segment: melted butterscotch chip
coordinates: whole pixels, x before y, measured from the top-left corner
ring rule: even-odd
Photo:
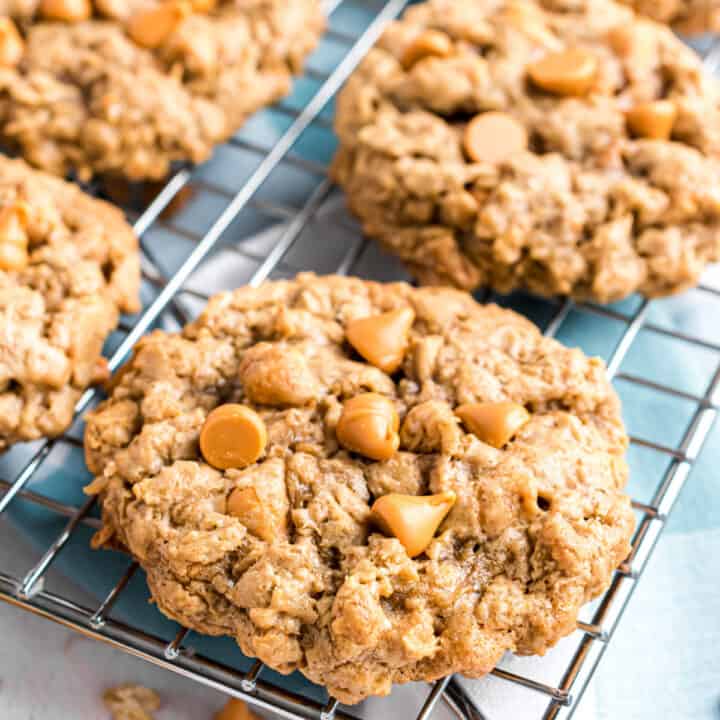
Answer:
[[[42,16],[46,19],[71,23],[87,20],[92,16],[92,5],[91,0],[41,0],[39,9]]]
[[[415,317],[414,311],[410,308],[405,307],[378,315],[359,319],[349,322],[346,328],[346,336],[350,344],[368,361],[385,372],[392,373],[396,371],[402,363],[408,344],[408,335]]]
[[[475,162],[499,163],[527,149],[528,140],[527,133],[523,125],[516,121],[511,115],[497,112],[489,112],[476,116],[466,127],[464,138],[464,146],[468,156]]]
[[[159,5],[136,13],[130,18],[128,25],[128,34],[138,45],[148,48],[156,48],[163,44],[180,25],[185,18],[192,12],[192,4],[187,0],[166,0]]]
[[[346,401],[336,430],[339,443],[347,449],[375,460],[387,460],[395,453],[399,445],[399,418],[391,399],[375,393],[365,393]]]
[[[544,90],[559,95],[569,96],[586,94],[594,85],[598,69],[598,62],[596,56],[590,51],[580,48],[572,48],[562,51],[549,54],[528,67],[528,73],[535,85]]]
[[[243,468],[257,461],[264,451],[267,441],[267,433],[265,425],[261,417],[249,407],[237,404],[226,404],[215,409],[207,417],[200,434],[200,448],[204,458],[212,466],[219,469]]]
[[[415,557],[423,552],[431,543],[438,528],[455,503],[456,497],[454,491],[427,496],[417,496],[392,493],[377,499],[372,508],[371,518],[385,534],[396,537],[405,548],[409,557]]]
[[[510,402],[482,403],[466,404],[458,407],[455,412],[471,432],[481,440],[497,448],[503,447],[530,419],[530,413],[521,405]]]
[[[410,69],[418,62],[423,59],[430,57],[448,57],[452,52],[452,41],[446,34],[435,30],[426,30],[416,37],[406,48],[401,59],[401,63],[406,70]]]
[[[0,270],[11,271],[23,270],[29,263],[27,226],[29,209],[26,203],[16,203],[11,205],[0,208]]]
[[[654,101],[636,105],[627,112],[626,117],[629,128],[636,135],[643,138],[658,140],[666,140],[670,138],[677,115],[677,107],[674,102],[667,100]]]
[[[15,24],[11,18],[5,17],[0,17],[0,66],[7,67],[15,67],[20,61],[24,52],[25,44]]]

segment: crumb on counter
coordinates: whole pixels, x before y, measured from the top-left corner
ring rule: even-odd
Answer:
[[[107,689],[103,694],[103,702],[110,712],[113,720],[155,720],[154,712],[160,708],[161,702],[160,697],[156,691],[140,685],[125,684],[116,687]]]

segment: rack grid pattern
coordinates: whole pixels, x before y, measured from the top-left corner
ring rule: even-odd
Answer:
[[[349,217],[336,219],[344,235],[353,238],[338,256],[326,249],[333,258],[333,267],[306,267],[301,250],[302,240],[313,222],[327,222],[325,211],[336,192],[325,176],[326,164],[305,156],[298,148],[313,141],[312,132],[330,134],[330,120],[326,110],[334,95],[385,27],[408,4],[408,0],[336,0],[326,3],[331,26],[324,42],[332,43],[340,55],[332,68],[321,70],[310,67],[302,78],[315,88],[309,100],[298,107],[289,98],[271,110],[286,121],[282,133],[266,145],[239,134],[218,152],[219,159],[234,151],[252,159],[250,174],[231,190],[213,176],[216,169],[181,167],[146,207],[142,206],[142,193],[137,191],[126,207],[142,240],[144,291],[150,299],[140,317],[122,320],[120,341],[109,360],[113,372],[123,363],[136,341],[159,321],[182,324],[192,317],[192,301],[205,301],[210,294],[192,287],[192,277],[212,251],[220,248],[238,255],[254,270],[243,281],[253,285],[303,269],[362,274],[364,258],[373,251]],[[546,699],[543,720],[570,717],[611,639],[670,512],[720,410],[720,343],[653,323],[648,300],[632,304],[631,311],[587,303],[532,298],[543,308],[545,334],[557,335],[573,314],[583,314],[585,322],[613,321],[621,328],[614,346],[607,352],[608,368],[614,381],[689,403],[688,421],[679,439],[671,443],[632,435],[633,446],[661,455],[668,461],[654,479],[649,499],[632,501],[639,519],[630,555],[616,572],[610,587],[594,606],[589,620],[578,623],[578,645],[559,682],[551,684],[498,668],[492,672],[500,681],[531,689]],[[98,528],[93,498],[77,505],[66,504],[27,487],[57,446],[82,447],[77,435],[70,432],[63,437],[41,443],[11,479],[0,479],[0,515],[15,501],[25,500],[68,520],[35,565],[19,576],[0,570],[0,599],[106,643],[288,719],[351,720],[357,716],[331,698],[326,704],[291,692],[263,678],[264,667],[259,661],[243,673],[192,650],[191,633],[181,628],[170,642],[112,617],[114,606],[139,569],[132,561],[100,604],[90,608],[45,588],[44,578],[80,526]],[[624,363],[641,331],[712,354],[713,369],[701,392],[677,388],[673,383],[624,370]],[[415,720],[428,720],[441,701],[460,719],[481,720],[486,717],[456,678],[446,678],[433,684]],[[168,212],[174,200],[187,193],[211,196],[218,210],[201,231],[175,220]],[[237,229],[245,217],[281,228],[268,247],[258,250],[241,241]],[[303,176],[295,200],[278,202],[272,189],[274,175],[281,167]],[[152,238],[155,233],[174,239],[184,250],[174,269],[164,269]],[[353,6],[372,7],[374,17],[361,29],[354,27]],[[706,66],[710,72],[720,68],[720,40],[706,48]],[[697,291],[720,312],[720,290],[702,284]],[[84,394],[76,409],[78,416],[100,399],[97,389]],[[490,292],[483,299],[505,301]],[[88,562],[102,562],[97,555],[89,555]]]

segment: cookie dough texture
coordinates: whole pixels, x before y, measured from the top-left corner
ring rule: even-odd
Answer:
[[[304,57],[313,49],[325,24],[319,0],[220,0],[211,12],[190,14],[160,46],[150,50],[137,45],[126,33],[128,17],[158,4],[152,0],[135,0],[131,3],[96,3],[108,14],[80,23],[44,22],[37,16],[39,1],[0,0],[0,15],[9,15],[17,21],[26,39],[26,52],[17,68],[0,68],[0,136],[34,165],[63,176],[73,168],[84,180],[96,173],[123,175],[135,180],[164,178],[174,160],[199,162],[208,158],[214,146],[232,135],[250,114],[288,94],[292,74],[300,70]]]
[[[0,452],[15,442],[60,435],[71,422],[75,404],[88,385],[107,377],[107,365],[100,354],[106,337],[116,327],[120,312],[133,312],[139,309],[139,260],[137,239],[119,210],[87,195],[74,185],[30,168],[24,162],[0,157],[0,211],[24,202],[27,211],[28,262],[22,270],[0,270]]]
[[[177,336],[157,332],[144,339],[113,395],[88,418],[85,443],[88,465],[97,477],[88,491],[100,493],[104,524],[95,542],[128,549],[144,567],[154,600],[166,615],[203,633],[234,636],[244,652],[283,672],[298,670],[346,703],[389,692],[393,682],[437,678],[456,671],[476,678],[491,670],[505,651],[542,653],[574,628],[579,607],[606,588],[613,571],[627,554],[634,520],[628,499],[621,491],[627,472],[623,457],[627,441],[616,396],[606,377],[603,363],[542,336],[528,320],[495,306],[481,306],[462,291],[366,282],[358,279],[303,276],[214,297],[201,317]],[[201,460],[197,436],[210,409],[227,402],[245,403],[262,415],[270,438],[264,456],[246,470],[217,471]],[[411,560],[398,540],[381,534],[367,523],[373,499],[392,492],[419,495],[453,491],[458,499],[425,553]],[[388,461],[375,462],[343,450],[336,441],[336,428],[344,400],[372,391],[392,399],[401,418],[401,449]],[[344,340],[344,328],[351,320],[403,307],[412,307],[416,315],[403,365],[392,377],[360,360]],[[525,405],[533,416],[508,445],[496,450],[465,431],[452,412],[460,403],[509,400]],[[260,502],[245,523],[227,513],[227,498],[237,487],[253,488]],[[260,405],[253,399],[260,390],[270,402],[275,386],[277,403]]]
[[[716,32],[720,30],[720,1],[714,0],[622,0],[641,13],[660,22],[672,24],[678,32],[691,35],[709,32]]]
[[[505,293],[521,286],[541,295],[561,294],[610,302],[637,291],[647,296],[663,296],[695,285],[706,264],[720,258],[720,96],[715,82],[703,74],[699,58],[664,26],[636,17],[631,9],[608,0],[543,0],[534,7],[519,0],[432,0],[408,9],[403,19],[391,26],[355,72],[338,98],[335,126],[341,142],[332,173],[346,191],[350,208],[361,220],[365,231],[402,259],[420,282],[453,285],[468,289],[486,285]],[[538,90],[529,79],[527,68],[547,54],[578,48],[597,58],[597,75],[589,94],[567,97]],[[470,161],[463,144],[465,128],[474,117],[491,110],[506,113],[527,130],[528,148],[498,162]],[[670,140],[634,138],[624,116],[631,107],[660,99],[671,100],[677,111]],[[401,61],[408,45],[426,29],[439,31],[451,39],[451,54],[426,57],[405,68]]]

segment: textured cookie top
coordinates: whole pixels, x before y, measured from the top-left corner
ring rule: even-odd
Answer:
[[[703,74],[699,58],[665,27],[636,17],[630,9],[609,0],[524,2],[520,0],[433,0],[413,7],[389,29],[349,81],[339,99],[335,126],[342,142],[333,173],[345,187],[352,210],[362,219],[366,231],[399,255],[422,282],[449,282],[468,289],[487,283],[504,293],[520,285],[542,294],[567,294],[610,302],[637,290],[651,297],[674,292],[694,284],[706,263],[720,258],[720,97],[715,83]]]
[[[71,421],[73,408],[82,391],[91,383],[107,377],[107,366],[100,353],[107,335],[116,325],[120,311],[134,312],[139,309],[139,260],[137,239],[117,208],[88,196],[72,184],[30,169],[24,162],[0,157],[0,452],[16,441],[56,435],[65,430]]]
[[[172,161],[202,161],[208,157],[214,145],[230,137],[249,114],[288,93],[291,74],[299,70],[304,57],[314,47],[325,23],[319,0],[162,0],[100,0],[68,3],[44,0],[0,0],[0,49],[0,135],[36,166],[63,175],[74,168],[83,179],[95,173],[119,174],[133,179],[164,178]],[[75,13],[57,9],[74,5]]]
[[[157,332],[142,340],[110,398],[89,416],[85,439],[87,462],[96,478],[87,491],[100,494],[104,526],[95,543],[126,547],[144,566],[155,601],[163,612],[202,633],[234,635],[244,652],[285,673],[297,669],[347,703],[389,691],[393,682],[435,678],[456,671],[477,677],[491,670],[505,650],[539,654],[573,629],[579,607],[606,587],[613,570],[627,553],[634,518],[624,493],[626,440],[616,396],[606,378],[603,363],[542,336],[534,325],[511,311],[480,305],[461,291],[366,282],[355,278],[304,276],[216,296],[199,319],[177,336]],[[256,444],[256,419],[250,431],[253,449],[246,468],[218,470],[203,460],[204,435],[222,411],[242,406],[242,417],[259,417],[266,435]],[[460,407],[511,402],[523,417],[498,441],[481,442],[473,417],[456,414]],[[424,545],[410,548],[407,535],[416,531],[408,516],[426,524],[435,515]],[[405,316],[390,335],[374,334],[366,323]],[[389,448],[377,431],[375,412],[395,414],[397,421],[384,424]],[[358,399],[365,403],[372,392],[371,415],[357,414]]]
[[[679,32],[691,35],[708,32],[717,32],[720,28],[720,0],[621,0],[632,6],[639,12],[660,22],[672,24]]]

